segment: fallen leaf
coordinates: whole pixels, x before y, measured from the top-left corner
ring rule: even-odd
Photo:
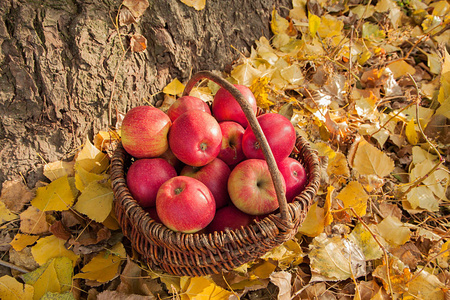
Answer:
[[[102,152],[90,142],[89,138],[86,138],[85,144],[81,151],[78,152],[76,156],[75,162],[80,164],[86,171],[99,174],[106,170],[109,166],[109,162],[108,155]]]
[[[122,5],[126,6],[131,12],[133,15],[135,19],[137,19],[141,17],[145,11],[149,6],[149,4],[148,0],[124,0],[122,3]]]
[[[234,294],[224,289],[217,285],[211,280],[210,280],[205,277],[183,277],[181,281],[185,280],[185,284],[181,283],[182,287],[180,294],[182,300],[189,300],[193,299],[197,300],[220,299],[230,299],[228,298]]]
[[[415,129],[415,124],[414,119],[411,119],[407,124],[405,130],[405,134],[409,143],[412,145],[416,145],[419,141],[419,137]]]
[[[397,247],[404,244],[409,240],[411,235],[410,233],[410,229],[403,225],[403,223],[395,217],[389,216],[382,221],[377,225],[377,229],[381,236],[393,247]]]
[[[118,243],[109,250],[102,251],[92,258],[90,262],[83,266],[80,272],[73,277],[76,278],[80,278],[92,280],[102,283],[108,282],[118,276],[118,272],[122,259],[126,257],[125,249],[122,243]]]
[[[231,72],[231,76],[235,79],[236,79],[239,84],[247,86],[251,86],[254,82],[256,80],[261,77],[262,73],[257,69],[252,66],[249,62],[236,66]]]
[[[92,182],[86,187],[78,198],[77,202],[73,208],[78,211],[86,215],[91,219],[97,222],[103,222],[109,215],[112,209],[113,201],[114,197],[111,186],[108,181],[106,183],[95,181],[97,182]]]
[[[11,247],[8,254],[9,254],[9,262],[12,263],[17,266],[20,267],[24,268],[26,270],[33,270],[39,267],[39,266],[35,261],[31,253],[31,247],[26,247],[22,250],[21,251],[17,251],[13,248]]]
[[[275,35],[283,33],[288,33],[289,25],[289,21],[286,19],[280,16],[274,6],[272,13],[272,19],[270,24],[272,32]]]
[[[126,7],[122,7],[120,10],[118,19],[119,21],[119,26],[125,26],[134,23],[138,22],[137,21],[130,9],[129,9]]]
[[[77,189],[81,192],[83,192],[84,188],[91,183],[105,179],[109,176],[108,175],[92,173],[87,171],[79,164],[75,164],[75,185]]]
[[[287,241],[281,245],[277,246],[270,251],[263,255],[261,258],[267,260],[271,259],[277,262],[279,269],[284,270],[290,267],[298,265],[303,261],[303,257],[304,255],[300,246],[298,242],[294,239]]]
[[[366,140],[362,139],[361,141],[357,142],[356,149],[353,159],[349,159],[350,165],[358,172],[363,175],[369,175],[374,174],[382,178],[390,174],[393,170],[395,166],[394,161],[390,158],[383,152],[378,149],[367,142]]]
[[[0,202],[0,223],[3,223],[11,221],[17,218],[17,215],[11,212],[1,200]]]
[[[359,182],[355,181],[350,181],[340,192],[340,193],[335,197],[343,202],[344,208],[353,208],[358,216],[365,216],[367,207],[367,202],[369,195],[365,191],[363,187]]]
[[[416,71],[415,68],[403,60],[399,60],[394,62],[387,65],[387,69],[388,67],[392,72],[395,79],[397,79],[408,74],[414,75]]]
[[[74,175],[74,161],[67,162],[65,161],[57,161],[49,163],[48,163],[44,165],[44,169],[43,174],[51,181],[53,181],[59,178],[67,175],[69,177]]]
[[[24,211],[20,215],[20,228],[21,232],[29,234],[40,234],[48,232],[49,228],[49,224],[47,223],[46,216],[45,212],[41,211],[34,206],[30,206]]]
[[[67,257],[72,261],[74,266],[75,266],[77,259],[78,261],[78,256],[73,251],[69,250],[65,247],[65,240],[60,239],[53,235],[45,237],[41,237],[31,249],[31,252],[36,262],[41,266],[47,263],[50,259],[58,257]]]
[[[318,206],[318,202],[314,202],[311,206],[305,219],[299,228],[298,233],[306,235],[312,237],[318,236],[322,231],[323,233],[325,220],[324,215],[324,209],[319,207]]]
[[[175,78],[166,86],[164,87],[163,92],[163,93],[174,96],[177,95],[181,95],[184,90],[185,86],[176,78]]]
[[[360,223],[358,223],[347,238],[359,246],[363,253],[366,260],[373,260],[381,258],[383,254],[382,250],[371,233]]]
[[[269,78],[267,77],[261,77],[263,78],[259,78],[255,79],[250,87],[250,89],[254,95],[258,106],[264,109],[268,109],[270,106],[274,105],[274,102],[270,101],[268,98],[268,84]]]
[[[405,205],[405,202],[403,207],[409,211],[412,209],[414,211],[420,211],[424,210],[433,211],[439,211],[439,199],[436,198],[431,190],[427,186],[421,185],[411,189],[406,195],[406,200],[409,205]]]
[[[57,179],[46,186],[38,188],[36,193],[36,197],[31,201],[31,205],[32,205],[42,211],[60,211],[67,210],[73,205],[76,196],[78,192],[75,186],[75,179],[72,177],[63,176],[63,177]]]
[[[291,273],[285,271],[282,271],[278,272],[273,272],[270,276],[270,281],[278,287],[278,292],[277,299],[280,300],[290,300],[291,298],[291,277],[292,277]]]
[[[197,10],[201,10],[205,8],[206,0],[179,0],[183,3],[190,7],[192,7]]]
[[[49,292],[60,293],[71,291],[73,270],[72,261],[66,257],[56,257],[48,261],[48,262],[32,272],[22,275],[24,282],[34,287],[34,299],[42,299],[42,296]]]
[[[310,251],[308,255],[310,259],[310,263],[312,274],[311,282],[318,281],[331,281],[344,280],[352,277],[356,278],[367,274],[365,257],[360,248],[355,244],[347,239],[343,239],[339,236],[336,236],[329,238],[323,233],[313,239],[312,243],[309,245]]]
[[[423,299],[443,300],[446,299],[445,296],[444,291],[448,289],[435,275],[431,274],[424,270],[420,270],[421,272],[412,280],[407,283],[407,288],[404,294],[404,299],[407,299],[409,296],[412,299],[419,297]],[[418,270],[416,273],[420,272]]]
[[[34,197],[34,193],[24,184],[22,180],[9,180],[4,182],[3,182],[1,191],[0,202],[3,202],[8,209],[14,213],[18,213],[22,211],[23,207],[31,201]]]
[[[3,275],[5,276],[0,277],[0,299],[8,300],[17,299],[24,299],[26,300],[33,299],[34,289],[31,285],[18,282],[16,279],[8,275]]]
[[[310,13],[308,17],[308,22],[310,35],[314,37],[316,34],[321,22],[321,18],[315,15]]]
[[[144,51],[147,47],[147,40],[143,35],[135,33],[135,34],[132,35],[130,39],[130,50],[133,52],[140,52]]]
[[[35,243],[39,237],[40,236],[35,235],[31,235],[27,234],[17,233],[14,237],[14,238],[10,243],[11,246],[17,251],[21,251],[26,247]]]
[[[96,300],[112,300],[110,299],[119,300],[149,300],[158,299],[152,295],[147,295],[129,294],[116,291],[108,290],[104,290],[96,296]]]

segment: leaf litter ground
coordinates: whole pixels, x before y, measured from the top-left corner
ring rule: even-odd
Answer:
[[[88,138],[74,159],[47,163],[43,171],[50,183],[40,183],[31,191],[20,181],[4,182],[0,200],[2,266],[7,266],[0,278],[0,299],[7,299],[141,299],[267,299],[450,299],[450,271],[449,147],[450,75],[450,4],[446,1],[391,1],[345,2],[292,0],[293,9],[273,8],[271,24],[273,38],[260,37],[247,55],[243,54],[226,77],[232,82],[249,86],[255,94],[260,108],[282,114],[289,118],[299,134],[306,137],[320,156],[322,172],[321,189],[296,237],[274,249],[259,259],[224,274],[202,277],[171,276],[148,268],[139,261],[122,234],[112,209],[113,198],[108,172],[110,152],[120,138],[120,121],[124,112],[117,114],[116,128],[97,133],[92,143]],[[149,5],[144,0],[126,0],[120,8],[115,26],[119,32],[128,24],[137,22]],[[163,91],[164,100],[156,103],[164,111],[183,92],[184,84],[175,78]],[[195,89],[191,94],[210,102],[217,88],[214,83],[206,82]],[[129,51],[138,52],[146,49],[146,39],[138,33],[132,33]],[[206,1],[182,1],[198,10],[202,10]]]

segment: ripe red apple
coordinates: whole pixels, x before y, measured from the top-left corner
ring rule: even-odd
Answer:
[[[175,231],[179,231],[185,233],[194,233],[206,227],[211,222],[214,217],[216,208],[214,197],[207,187],[203,183],[196,179],[185,176],[178,176],[170,179],[161,185],[157,195],[156,204],[157,213],[162,223],[169,228]]]
[[[221,208],[217,210],[214,218],[208,226],[206,231],[211,233],[215,231],[225,231],[225,229],[231,229],[229,230],[240,229],[243,225],[243,227],[247,226],[251,224],[255,217],[251,215],[245,213],[238,209],[234,205],[230,205]]]
[[[291,122],[285,117],[276,113],[267,113],[256,117],[258,121],[271,149],[275,159],[277,162],[289,156],[293,149],[295,144],[296,138],[295,130]],[[248,127],[244,133],[242,143],[243,152],[247,158],[265,159],[260,145],[250,127]]]
[[[162,158],[153,158],[151,159],[140,159],[134,162],[130,167],[127,173],[127,185],[134,199],[143,207],[148,207],[155,206],[157,193],[161,185],[170,178],[177,176],[176,169]]]
[[[261,159],[247,159],[237,165],[230,174],[228,182],[228,190],[231,200],[236,207],[247,214],[256,215],[262,215],[270,213],[276,210],[279,206],[274,185],[266,161]],[[285,190],[285,184],[283,179],[283,188]]]
[[[212,112],[214,116],[219,122],[226,121],[234,121],[239,123],[245,128],[249,125],[246,117],[238,102],[236,100],[226,89],[220,88],[215,95],[212,105]],[[256,115],[257,107],[256,100],[252,92],[248,87],[241,85],[234,85],[241,93],[251,106]]]
[[[192,110],[200,110],[211,114],[211,111],[207,103],[199,98],[191,96],[183,96],[176,100],[169,108],[167,114],[172,122],[182,114],[187,111]]]
[[[204,166],[213,160],[219,154],[222,140],[222,135],[220,127],[215,118],[206,112],[197,110],[192,110],[184,113],[176,119],[171,128],[169,135],[169,142],[170,148],[175,156],[181,161],[188,165],[195,166]]]
[[[184,167],[184,163],[181,162],[173,153],[169,147],[163,154],[159,156],[159,158],[163,158],[165,160],[174,167],[178,174],[182,169]]]
[[[204,166],[199,167],[195,167],[186,165],[181,171],[180,175],[184,176],[188,176],[196,179],[200,181],[206,185],[212,193],[214,197],[216,204],[216,209],[224,206],[230,202],[227,187],[228,178],[231,172],[227,164],[218,158],[215,158],[213,161]]]
[[[168,144],[167,134],[172,123],[170,119],[165,113],[158,109],[150,106],[138,106],[128,111],[123,120],[121,128],[121,139],[124,149],[131,155],[137,158],[150,158],[159,156],[167,150]]]
[[[306,172],[303,166],[300,162],[293,158],[287,157],[278,163],[278,168],[284,179],[286,184],[286,196],[287,202],[292,202],[296,196],[302,192],[305,187],[307,181],[307,177]]]
[[[231,167],[233,167],[240,162],[245,159],[245,156],[242,149],[242,138],[245,130],[239,123],[232,121],[225,121],[219,123],[222,133],[222,142],[220,151],[218,157]]]

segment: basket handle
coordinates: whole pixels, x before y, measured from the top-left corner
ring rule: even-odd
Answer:
[[[200,71],[192,76],[186,85],[183,94],[183,96],[189,95],[193,87],[202,79],[209,79],[228,91],[237,101],[241,107],[257,140],[260,144],[270,172],[275,189],[280,209],[281,218],[290,225],[292,222],[288,209],[285,193],[282,187],[282,176],[278,168],[272,152],[265,136],[249,103],[244,98],[240,91],[231,83],[219,76],[209,71]]]

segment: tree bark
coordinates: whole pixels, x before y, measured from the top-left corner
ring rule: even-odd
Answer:
[[[119,36],[114,24],[121,1],[103,0],[5,0],[0,2],[0,116],[0,183],[22,174],[30,187],[43,178],[42,169],[45,162],[71,158],[87,137],[91,137],[99,130],[108,128],[108,108],[111,100],[113,111],[125,112],[132,107],[150,102],[154,103],[160,96],[159,92],[173,79],[187,80],[191,74],[201,70],[226,70],[241,53],[248,53],[255,40],[262,36],[270,37],[270,17],[273,7],[289,7],[291,0],[231,0],[223,1],[207,0],[205,9],[198,11],[176,0],[149,0],[150,5],[138,23],[121,28]],[[144,52],[136,53],[123,51],[121,41],[127,47],[127,32],[138,32],[147,38],[148,46]]]

